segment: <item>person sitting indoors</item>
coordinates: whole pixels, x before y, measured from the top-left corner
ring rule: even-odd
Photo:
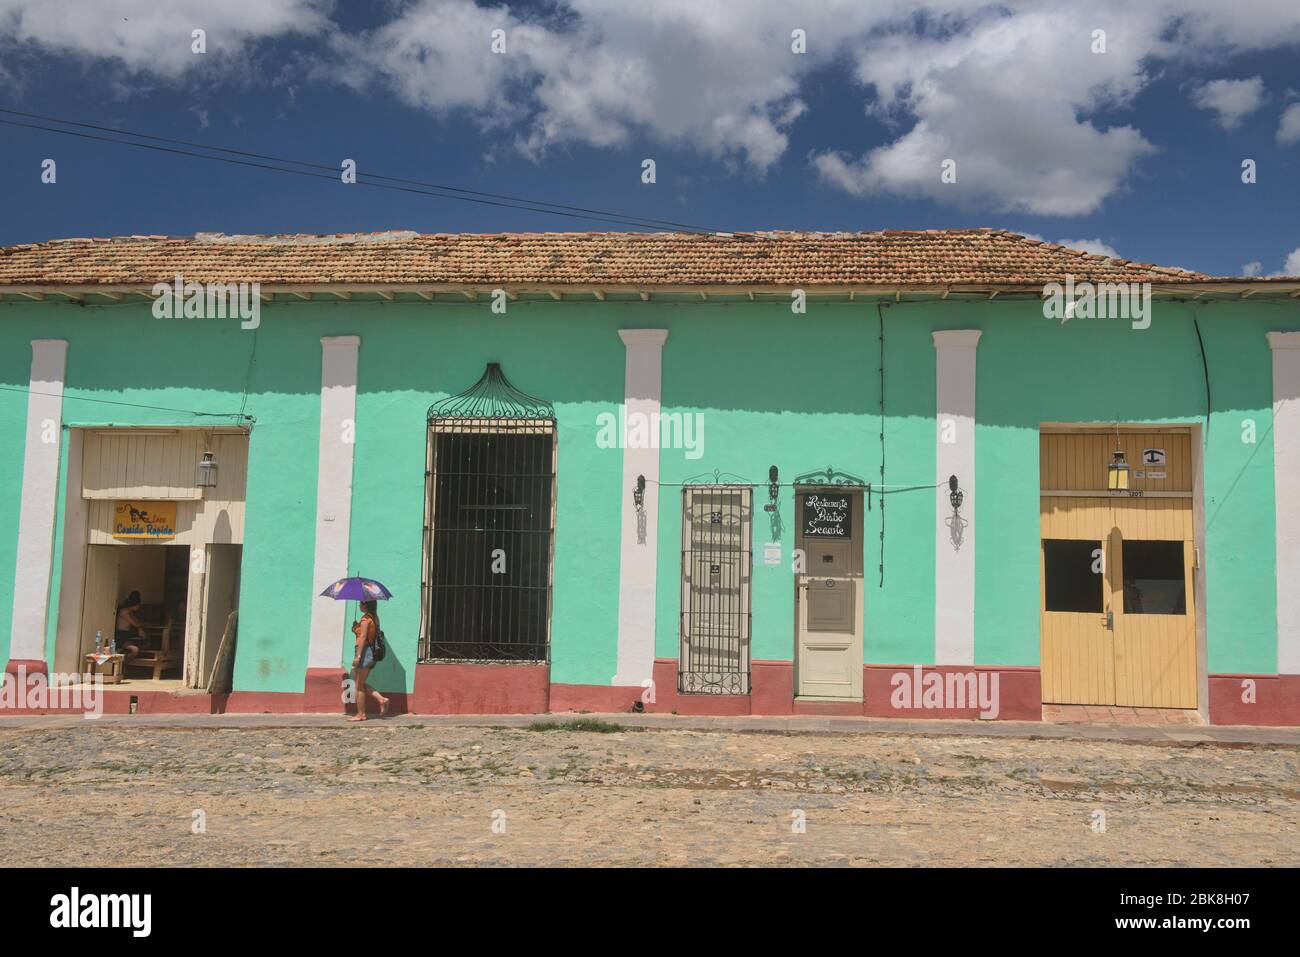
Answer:
[[[144,628],[138,617],[141,607],[141,594],[137,591],[132,591],[123,602],[118,605],[114,636],[117,651],[125,656],[124,661],[129,662],[139,655],[144,645],[145,633]]]

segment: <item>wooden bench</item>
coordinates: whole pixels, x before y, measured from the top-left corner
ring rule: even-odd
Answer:
[[[182,663],[182,652],[178,649],[172,649],[170,640],[173,628],[179,629],[183,627],[175,624],[169,624],[164,626],[144,625],[146,637],[157,641],[159,647],[143,649],[139,655],[127,662],[125,666],[152,669],[152,680],[158,680],[164,670]]]

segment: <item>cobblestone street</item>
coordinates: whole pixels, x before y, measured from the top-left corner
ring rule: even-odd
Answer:
[[[1003,735],[831,734],[653,728],[615,730],[599,721],[561,730],[543,717],[530,727],[437,726],[398,720],[310,727],[167,725],[75,721],[0,727],[0,853],[17,865],[736,865],[1296,865],[1300,860],[1300,751],[1292,744],[1217,745],[1029,738]]]

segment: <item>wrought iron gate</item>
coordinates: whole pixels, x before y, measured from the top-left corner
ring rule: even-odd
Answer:
[[[682,693],[719,694],[748,694],[750,689],[751,580],[752,558],[752,490],[746,486],[690,486],[683,490],[681,641],[678,690]]]
[[[426,490],[425,555],[421,660],[548,661],[554,521],[555,425],[551,406],[512,387],[494,362],[475,386],[430,408]]]

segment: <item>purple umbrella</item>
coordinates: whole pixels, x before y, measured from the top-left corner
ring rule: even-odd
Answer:
[[[346,601],[353,600],[357,601],[384,600],[391,598],[392,594],[383,584],[377,581],[360,577],[354,576],[341,579],[328,586],[320,596]]]

